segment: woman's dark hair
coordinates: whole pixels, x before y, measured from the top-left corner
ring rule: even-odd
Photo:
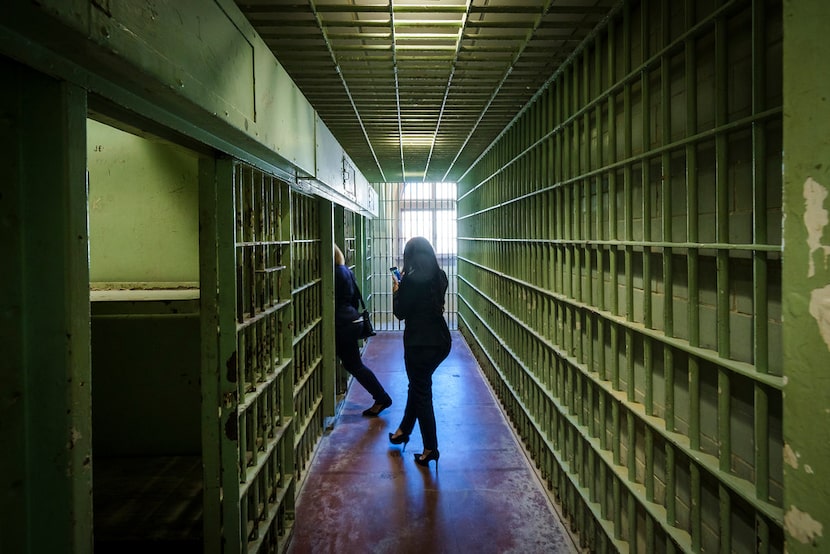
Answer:
[[[425,280],[430,278],[440,271],[440,268],[433,248],[427,239],[423,237],[414,237],[407,242],[404,249],[403,260],[404,269],[406,274],[412,276],[417,276],[416,278]]]

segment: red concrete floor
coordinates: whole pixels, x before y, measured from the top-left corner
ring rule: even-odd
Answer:
[[[432,461],[428,470],[415,464],[412,456],[423,449],[417,424],[403,456],[400,446],[390,445],[387,434],[396,430],[405,406],[407,385],[400,332],[387,332],[371,338],[363,359],[393,398],[393,405],[377,418],[362,418],[361,411],[373,404],[370,395],[354,381],[349,390],[333,429],[322,438],[297,500],[296,519],[288,553],[321,553],[573,553],[578,551],[558,518],[541,483],[524,454],[461,334],[453,333],[453,351],[432,376],[440,455],[438,470]]]

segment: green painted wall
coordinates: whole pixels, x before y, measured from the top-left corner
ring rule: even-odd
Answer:
[[[784,502],[788,552],[827,552],[830,548],[830,496],[827,492],[830,481],[830,222],[830,138],[830,44],[826,41],[830,4],[824,0],[789,0],[784,3],[784,145],[785,211],[784,238],[784,372],[786,379],[784,413]]]
[[[87,90],[267,171],[307,177],[303,185],[325,197],[358,211],[364,209],[374,214],[376,196],[360,172],[356,170],[357,191],[346,192],[341,171],[332,173],[328,168],[341,166],[345,155],[342,146],[327,139],[332,136],[310,104],[232,0],[187,0],[149,3],[124,0],[44,0],[36,3],[25,0],[13,0],[6,6],[0,26],[0,47],[5,54],[53,75],[81,84]]]
[[[197,157],[191,152],[168,143],[136,136],[89,119],[88,124],[88,153],[90,252],[90,281],[95,282],[195,282],[199,281],[198,248],[198,186]]]

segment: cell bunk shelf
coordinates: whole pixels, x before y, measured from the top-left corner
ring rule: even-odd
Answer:
[[[202,463],[200,456],[159,456],[155,457],[96,457],[94,502],[95,552],[100,553],[127,553],[152,552],[201,553],[203,548]]]
[[[193,317],[199,314],[200,291],[197,283],[183,283],[179,286],[167,283],[159,287],[152,287],[142,284],[121,288],[117,288],[111,285],[100,285],[93,283],[90,288],[90,299],[92,315],[96,317],[145,317],[149,316],[184,317]]]

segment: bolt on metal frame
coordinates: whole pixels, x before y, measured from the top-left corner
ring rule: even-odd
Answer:
[[[486,373],[567,516],[573,519],[583,545],[595,550],[780,552],[783,548],[781,378],[781,5],[777,2],[728,1],[709,6],[693,1],[654,0],[624,4],[604,29],[578,49],[558,75],[459,183],[459,325],[481,354]]]

